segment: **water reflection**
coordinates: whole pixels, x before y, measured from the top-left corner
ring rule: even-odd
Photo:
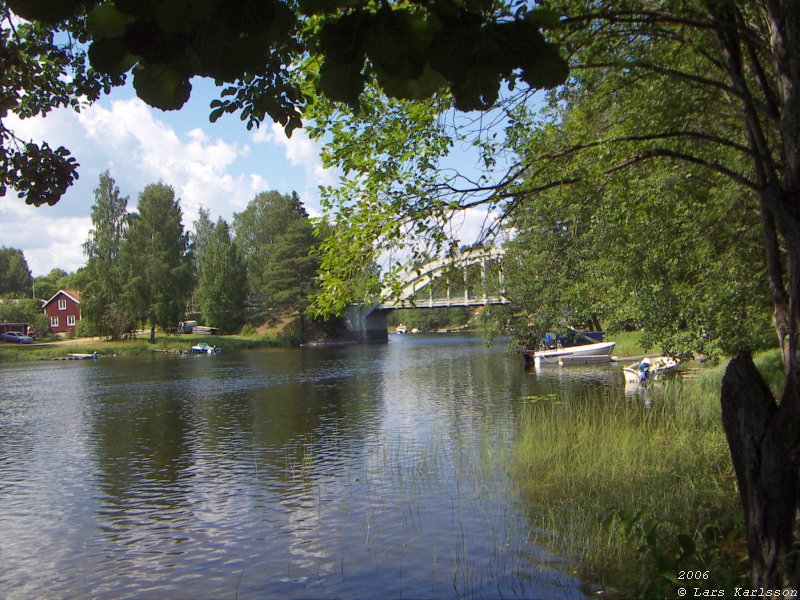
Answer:
[[[11,382],[0,399],[0,556],[0,589],[5,597],[59,596],[128,597],[373,597],[376,592],[393,597],[579,597],[579,583],[548,566],[549,558],[530,543],[529,527],[498,461],[510,448],[521,397],[567,384],[556,372],[526,376],[521,363],[502,346],[487,347],[478,339],[395,337],[389,345],[317,351],[276,350],[213,356],[160,356],[3,367],[0,371]],[[58,380],[58,394],[40,382]],[[606,386],[605,376],[585,379]]]
[[[615,365],[607,364],[601,364],[582,366],[564,366],[545,364],[537,364],[530,372],[534,374],[537,381],[542,382],[545,386],[573,387],[583,384],[590,386],[601,387],[612,389],[617,389],[624,381],[620,374],[621,368]]]

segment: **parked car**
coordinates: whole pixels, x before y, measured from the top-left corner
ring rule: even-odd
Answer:
[[[19,343],[33,343],[33,338],[20,332],[12,331],[2,334],[2,339],[5,341]]]

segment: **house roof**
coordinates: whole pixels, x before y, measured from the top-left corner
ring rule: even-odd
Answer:
[[[48,300],[44,303],[43,307],[47,306],[60,295],[62,294],[70,298],[76,303],[80,303],[82,298],[82,294],[75,290],[60,290],[55,294]]]

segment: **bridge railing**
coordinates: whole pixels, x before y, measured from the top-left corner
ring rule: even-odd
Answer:
[[[509,303],[505,293],[501,259],[503,255],[502,249],[479,249],[466,252],[459,257],[436,260],[420,267],[401,280],[399,294],[394,294],[388,290],[384,290],[384,300],[381,304],[383,309],[459,307]]]

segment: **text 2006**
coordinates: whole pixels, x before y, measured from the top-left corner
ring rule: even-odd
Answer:
[[[707,580],[709,577],[709,571],[699,571],[683,570],[678,572],[678,580]]]

